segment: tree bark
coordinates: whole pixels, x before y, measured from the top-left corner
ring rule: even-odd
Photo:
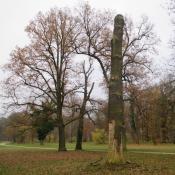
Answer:
[[[114,24],[114,28],[113,37],[111,43],[112,50],[111,59],[111,76],[109,86],[109,107],[108,109],[109,115],[109,160],[110,162],[114,162],[123,160],[123,147],[122,143],[123,139],[123,130],[124,126],[123,113],[124,106],[123,105],[123,94],[122,73],[123,60],[122,53],[122,46],[123,34],[124,20],[122,15],[118,15],[115,17]]]
[[[61,123],[58,127],[59,137],[59,144],[58,151],[66,151],[65,138],[65,126],[62,124]]]
[[[84,119],[82,116],[79,120],[77,133],[76,144],[76,150],[82,150],[82,146],[83,136],[83,129]]]
[[[131,98],[130,105],[130,123],[132,131],[131,133],[133,140],[136,144],[139,144],[140,142],[138,131],[136,121],[136,116],[134,108],[134,102],[133,98]]]

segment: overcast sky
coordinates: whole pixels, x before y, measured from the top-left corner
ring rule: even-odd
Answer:
[[[0,23],[1,21],[0,30],[0,67],[8,61],[10,52],[13,50],[16,45],[21,46],[25,45],[28,42],[27,37],[24,31],[25,27],[34,16],[40,11],[46,11],[55,6],[60,7],[75,7],[82,0],[21,0],[0,0]],[[101,9],[110,9],[114,10],[118,13],[129,16],[135,20],[139,20],[140,16],[147,15],[152,23],[155,25],[155,30],[160,37],[161,41],[162,41],[159,48],[159,55],[156,59],[155,64],[158,66],[165,64],[168,58],[167,54],[168,42],[170,38],[170,34],[172,33],[170,22],[170,18],[167,11],[164,7],[166,6],[166,0],[88,0],[91,6]],[[0,71],[0,79],[2,79],[3,75],[2,71]]]
[[[74,6],[82,1],[80,0],[21,0],[0,0],[0,20],[1,24],[0,31],[0,65],[4,64],[8,60],[10,51],[17,45],[23,46],[27,42],[27,37],[24,31],[25,27],[34,16],[40,11],[46,11],[53,7],[57,6],[59,7],[70,6],[68,7]],[[90,4],[94,7],[102,9],[113,9],[119,13],[126,14],[130,16],[135,20],[139,19],[142,14],[147,15],[150,19],[155,25],[155,31],[159,34],[162,41],[162,47],[166,47],[169,38],[166,35],[171,33],[170,24],[170,18],[168,15],[167,11],[162,7],[166,5],[166,0],[89,0]],[[164,49],[159,55],[163,56]]]

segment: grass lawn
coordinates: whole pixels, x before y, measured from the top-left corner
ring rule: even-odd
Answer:
[[[30,148],[26,149],[21,147],[13,147],[16,146],[39,147],[41,146],[38,144],[17,145],[5,146],[0,146],[0,175],[65,175],[102,175],[100,174],[109,175],[171,175],[175,175],[175,155],[163,155],[144,153],[137,154],[133,151],[156,152],[167,152],[175,153],[175,145],[159,145],[155,146],[149,145],[128,145],[129,150],[124,157],[130,162],[126,164],[112,165],[108,165],[104,164],[104,159],[106,155],[105,151],[107,147],[106,145],[95,145],[91,143],[84,144],[84,149],[89,151],[81,151],[77,152],[73,151],[63,152],[56,152],[57,144],[46,144],[42,147],[47,148],[53,148],[49,150],[43,150],[35,148]],[[71,144],[67,144],[69,149],[73,149],[75,145]]]
[[[156,145],[148,144],[134,145],[134,144],[132,145],[128,145],[128,149],[129,151],[133,151],[138,152],[136,151],[141,152],[161,152],[159,153],[163,152],[168,153],[174,153],[175,155],[175,144],[160,144]]]
[[[58,143],[45,143],[44,145],[40,145],[39,143],[24,144],[8,143],[5,145],[8,146],[10,149],[10,147],[14,149],[14,148],[18,148],[19,146],[19,148],[24,147],[35,148],[39,147],[38,148],[54,149],[53,150],[55,149],[56,151],[58,147]],[[84,143],[83,144],[83,149],[87,151],[105,151],[107,150],[107,146],[108,145],[104,144],[97,145],[91,142],[86,142]],[[75,148],[75,143],[67,143],[66,146],[68,150],[74,150]]]
[[[131,152],[160,152],[171,153],[175,153],[175,144],[160,144],[156,145],[150,144],[139,144],[141,145],[133,144],[128,144],[127,147],[128,151]],[[13,150],[14,149],[16,145],[16,149],[17,148],[19,147],[21,150],[21,147],[27,147],[36,149],[37,148],[41,148],[57,150],[58,146],[58,143],[46,143],[43,145],[38,144],[40,143],[22,144],[7,143],[6,145],[9,146],[9,150],[12,145]],[[103,144],[97,145],[92,142],[86,142],[84,143],[83,144],[83,149],[86,151],[107,151],[107,147],[108,148],[106,144]],[[74,150],[75,148],[75,143],[67,143],[66,146],[68,150]],[[1,146],[0,146],[1,149],[3,147]]]

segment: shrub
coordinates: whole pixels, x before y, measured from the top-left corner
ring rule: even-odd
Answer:
[[[94,143],[99,144],[104,144],[106,140],[106,134],[104,129],[95,129],[94,133],[93,131],[92,134],[92,139]]]

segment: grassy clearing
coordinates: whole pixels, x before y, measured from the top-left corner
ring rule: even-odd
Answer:
[[[148,152],[160,152],[171,153],[175,153],[175,144],[160,144],[156,145],[148,144],[136,145],[132,144],[134,145],[129,145],[128,148],[129,151],[136,151],[143,152],[141,151]]]
[[[130,153],[126,153],[126,159],[133,163],[114,165],[107,165],[103,164],[103,161],[98,161],[105,157],[105,152],[88,152],[84,151],[80,152],[71,151],[67,152],[59,153],[53,150],[49,150],[11,149],[0,149],[0,175],[61,175],[82,175],[86,174],[93,175],[109,174],[114,175],[114,174],[121,175],[175,175],[175,156],[159,155],[138,154]]]
[[[3,146],[4,145],[0,145],[0,148],[8,146],[9,150],[10,148],[10,147],[14,149],[14,148],[17,149],[22,147],[37,148],[44,148],[53,149],[57,150],[58,146],[58,144],[56,143],[45,143],[44,145],[40,145],[39,143],[24,144],[8,143],[7,144]],[[107,145],[103,144],[99,145],[97,145],[91,142],[87,142],[83,144],[83,149],[87,151],[107,151]],[[74,150],[75,148],[75,143],[67,143],[66,146],[68,150]]]
[[[132,151],[137,152],[160,152],[171,153],[175,153],[175,144],[160,144],[156,145],[148,144],[142,144],[138,145],[134,144],[129,144],[127,147],[128,151],[130,152]],[[45,143],[45,144],[41,146],[39,143],[27,144],[18,144],[8,143],[9,148],[9,150],[11,145],[13,149],[14,148],[15,148],[14,146],[21,148],[21,147],[38,148],[49,148],[57,150],[58,144],[56,143]],[[86,142],[84,143],[83,144],[83,149],[86,151],[107,151],[107,145],[105,144],[97,145],[91,142]],[[68,150],[74,150],[75,148],[75,143],[67,143],[67,145],[66,145]],[[4,146],[0,145],[0,149],[1,148]]]

